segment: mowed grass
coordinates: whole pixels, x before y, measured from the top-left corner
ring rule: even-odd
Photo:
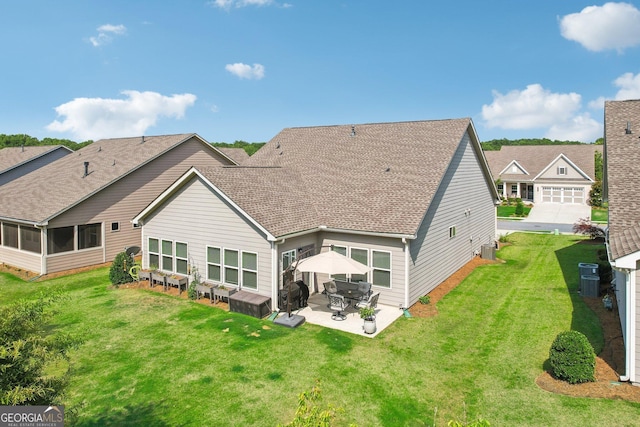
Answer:
[[[606,223],[608,220],[608,209],[604,208],[592,208],[591,211],[591,220],[594,222]]]
[[[516,233],[509,236],[511,243],[496,254],[507,262],[480,266],[438,304],[439,315],[431,318],[401,318],[373,340],[307,324],[293,330],[261,320],[143,290],[109,289],[107,268],[39,283],[26,283],[5,275],[0,276],[0,295],[4,304],[17,298],[34,298],[43,290],[59,290],[69,296],[59,306],[54,328],[83,336],[86,341],[72,353],[72,378],[64,400],[67,410],[76,411],[78,426],[124,425],[247,426],[272,426],[292,420],[299,394],[320,381],[323,404],[341,408],[333,426],[446,426],[448,420],[488,419],[492,426],[591,425],[637,425],[640,405],[623,401],[570,397],[539,390],[534,381],[542,371],[553,339],[561,330],[576,329],[586,334],[598,352],[604,343],[597,318],[578,297],[578,262],[595,262],[598,245],[582,244],[580,237]]]
[[[516,218],[523,218],[527,216],[531,210],[531,207],[525,205],[523,209],[523,217],[516,217],[516,205],[506,206],[501,205],[497,207],[497,216],[503,218],[507,218],[511,217]]]

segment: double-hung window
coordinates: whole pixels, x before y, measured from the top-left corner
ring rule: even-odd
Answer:
[[[224,252],[224,282],[228,284],[235,285],[237,286],[239,283],[239,255],[237,250],[225,249]]]
[[[257,289],[257,254],[250,252],[246,252],[242,251],[242,286],[252,289]]]
[[[347,248],[346,246],[342,246],[332,245],[332,250],[341,254],[342,255],[347,256]],[[331,276],[333,279],[340,280],[347,280],[347,278],[346,274],[335,274]]]
[[[211,281],[220,282],[221,280],[221,249],[217,247],[212,247],[208,246],[207,249],[207,279]]]
[[[187,275],[188,273],[188,247],[187,243],[177,242],[175,244],[175,272],[180,274]]]
[[[372,281],[373,285],[391,288],[391,252],[372,250]]]
[[[173,271],[173,242],[168,240],[162,240],[161,246],[162,262],[162,270],[169,272]]]
[[[369,251],[366,249],[354,248],[350,248],[350,257],[354,260],[359,262],[367,266],[369,265],[368,259],[369,257]],[[367,273],[363,274],[351,274],[351,282],[358,282],[362,281],[367,282],[368,280],[368,274]]]
[[[158,268],[160,264],[159,260],[160,260],[159,240],[155,238],[148,238],[148,267],[152,269]]]

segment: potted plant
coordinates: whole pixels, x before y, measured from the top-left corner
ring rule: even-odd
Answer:
[[[372,307],[363,307],[359,309],[360,316],[364,321],[364,332],[368,334],[372,334],[376,332],[377,326],[376,328],[375,309]]]

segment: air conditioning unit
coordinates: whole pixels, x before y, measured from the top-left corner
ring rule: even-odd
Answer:
[[[481,246],[481,258],[485,259],[494,260],[496,259],[495,250],[495,246],[490,244],[485,244]]]

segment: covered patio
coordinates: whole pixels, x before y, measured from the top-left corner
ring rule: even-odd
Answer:
[[[358,311],[350,305],[344,312],[346,319],[341,321],[332,320],[333,311],[328,306],[329,301],[327,295],[320,293],[315,293],[309,297],[306,307],[293,311],[292,314],[304,316],[306,322],[325,327],[372,338],[376,336],[396,320],[403,315],[403,311],[398,307],[380,304],[377,305],[376,312],[376,332],[372,334],[365,334],[363,328],[364,321],[360,317]],[[285,311],[278,316],[289,316]]]

